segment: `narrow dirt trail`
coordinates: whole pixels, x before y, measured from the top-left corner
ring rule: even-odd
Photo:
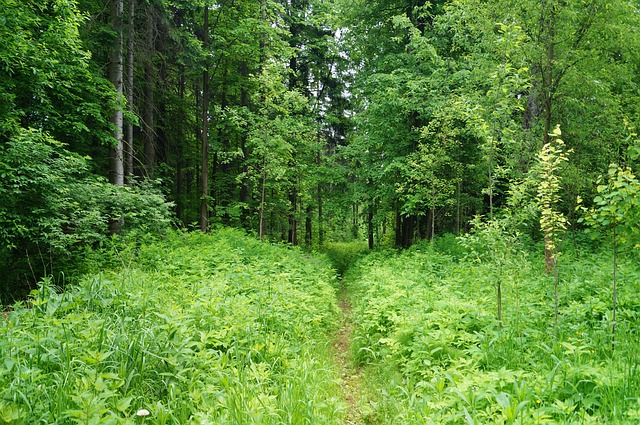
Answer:
[[[342,320],[340,329],[335,336],[333,345],[336,362],[339,366],[341,370],[342,387],[345,399],[348,405],[348,409],[344,425],[363,425],[363,420],[362,415],[359,409],[361,396],[361,387],[362,373],[353,363],[351,357],[351,348],[353,328],[352,315],[352,307],[349,301],[347,291],[343,285],[338,294],[339,305],[342,311]]]

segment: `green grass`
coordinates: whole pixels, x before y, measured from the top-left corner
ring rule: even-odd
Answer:
[[[564,255],[560,263],[560,314],[558,336],[554,341],[552,278],[543,274],[543,256],[522,250],[499,267],[489,259],[475,261],[458,248],[437,249],[438,244],[422,246],[400,254],[391,251],[374,254],[362,260],[344,277],[354,304],[354,356],[367,372],[368,396],[361,407],[370,424],[530,424],[537,423],[570,424],[606,423],[635,424],[640,421],[640,339],[638,334],[640,329],[640,269],[637,258],[630,258],[622,263],[616,347],[612,353],[611,328],[611,263],[606,252],[587,254],[579,260]],[[503,329],[498,327],[496,307],[496,281],[502,279],[504,311]]]
[[[346,407],[336,394],[340,395],[328,337],[338,324],[334,290],[335,274],[328,265],[297,250],[263,244],[232,230],[219,230],[212,236],[172,233],[161,243],[148,243],[120,254],[120,269],[86,276],[62,293],[45,280],[28,302],[16,305],[0,326],[0,424],[139,424],[242,424],[338,424]],[[135,413],[146,408],[151,414],[144,419]]]

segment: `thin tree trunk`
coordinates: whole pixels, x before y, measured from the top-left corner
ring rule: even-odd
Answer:
[[[263,31],[260,36],[260,49],[259,68],[259,72],[262,73],[262,67],[266,60],[266,48],[267,34]],[[267,18],[266,17],[266,0],[261,0],[260,7],[261,21],[266,22]]]
[[[557,340],[558,318],[559,316],[559,309],[558,290],[559,280],[558,274],[557,263],[556,259],[552,256],[553,267],[554,275],[554,340]]]
[[[551,11],[549,26],[549,38],[547,48],[547,68],[545,78],[545,106],[544,139],[545,144],[549,143],[550,139],[549,133],[551,128],[553,95],[553,83],[554,85],[553,76],[554,63],[555,47],[555,12]]]
[[[319,247],[322,247],[324,243],[324,236],[323,209],[323,205],[322,188],[320,184],[317,187],[318,211],[318,239]]]
[[[128,23],[127,58],[127,83],[126,87],[127,97],[127,106],[130,117],[127,122],[126,133],[126,142],[124,146],[125,166],[125,175],[127,183],[130,184],[133,176],[133,163],[134,151],[133,147],[134,129],[132,118],[134,114],[134,98],[133,94],[134,86],[134,39],[135,29],[134,25],[135,9],[135,0],[129,0],[128,5]]]
[[[183,180],[184,152],[183,143],[178,143],[176,147],[176,153],[177,157],[176,166],[176,215],[178,219],[184,222],[183,217],[184,202],[183,201],[184,185]],[[181,68],[178,97],[182,103],[184,101],[185,93],[185,80],[184,69]],[[184,133],[181,126],[181,136],[184,137]]]
[[[156,143],[155,138],[154,112],[155,104],[154,94],[155,78],[154,60],[155,48],[155,27],[153,6],[150,6],[147,11],[147,30],[146,32],[147,56],[145,63],[145,87],[144,130],[144,158],[146,175],[152,177],[154,173]]]
[[[352,235],[354,239],[358,239],[359,235],[359,222],[358,218],[359,214],[358,204],[354,203],[352,206]]]
[[[250,195],[249,178],[247,177],[249,173],[248,161],[249,155],[249,150],[246,145],[247,139],[246,135],[242,137],[241,144],[241,149],[243,156],[244,160],[241,165],[243,178],[241,183],[240,194],[240,201],[243,205],[248,206],[250,202]],[[243,208],[242,216],[241,217],[242,223],[241,223],[244,227],[249,228],[250,218],[253,214],[247,209]]]
[[[373,203],[369,206],[368,217],[368,223],[367,221],[368,229],[368,247],[371,251],[374,247],[374,226],[373,222],[374,214],[374,208]]]
[[[461,180],[458,180],[456,194],[456,236],[460,236],[461,226]]]
[[[242,178],[239,197],[240,201],[243,205],[249,205],[249,180],[247,177],[249,173],[248,163],[250,159],[249,156],[249,150],[247,147],[248,135],[249,131],[247,130],[242,132],[240,139],[240,148],[243,156],[243,160],[239,166],[241,172],[244,177]],[[240,104],[248,110],[250,110],[250,104],[249,93],[243,84],[241,89]],[[242,61],[240,65],[240,73],[243,78],[248,79],[249,77],[249,73],[248,66],[246,61]],[[241,225],[248,228],[249,216],[246,212],[248,210],[243,207],[241,215]]]
[[[501,278],[499,275],[497,283],[497,293],[498,307],[497,305],[498,315],[499,329],[503,329],[502,305],[502,289]]]
[[[491,141],[490,150],[488,160],[488,168],[489,188],[488,188],[490,212],[490,220],[493,221],[493,189],[494,183],[493,178],[492,167],[494,148],[494,143],[495,142]]]
[[[264,170],[264,162],[263,164],[262,184],[261,191],[260,216],[259,221],[259,236],[260,240],[264,240],[266,232],[265,209],[265,188],[266,184],[267,176],[266,170]]]
[[[544,251],[545,265],[545,273],[550,274],[554,271],[555,263],[552,251],[547,247],[551,246],[551,235],[544,235],[545,245]]]
[[[431,225],[431,235],[430,240],[433,241],[435,236],[435,216],[436,212],[435,197],[435,185],[432,185],[432,204]]]
[[[305,243],[307,247],[311,247],[313,240],[313,229],[312,225],[313,217],[313,207],[309,205],[306,209],[305,235]]]
[[[396,215],[396,222],[395,226],[396,230],[396,246],[398,247],[402,247],[403,243],[402,230],[403,225],[403,221],[399,211],[399,209],[396,205],[395,217]]]
[[[617,312],[617,248],[617,233],[615,227],[616,223],[614,219],[613,238],[613,284],[612,307],[612,355],[615,351],[616,330]]]
[[[544,138],[544,145],[550,143],[550,132],[552,116],[553,85],[554,83],[553,76],[554,58],[555,36],[555,10],[550,10],[548,43],[547,48],[547,68],[545,78],[545,105]],[[549,244],[545,243],[545,247],[544,254],[547,274],[551,272],[552,268],[555,268],[555,261],[552,254],[548,248]],[[556,269],[553,273],[557,273]]]
[[[202,123],[201,144],[202,151],[201,152],[201,185],[202,189],[201,196],[200,223],[200,230],[206,233],[208,230],[208,201],[209,195],[208,182],[209,178],[208,173],[209,169],[208,162],[208,131],[209,99],[209,83],[208,60],[205,59],[203,75]],[[203,42],[205,49],[208,48],[209,40],[209,11],[208,6],[204,6],[204,15]]]
[[[201,124],[202,112],[201,79],[195,79],[193,88],[194,90],[195,110],[198,117],[197,122],[194,128],[195,138],[194,152],[201,150],[202,134],[202,122]],[[201,169],[200,171],[201,161],[199,157],[198,159],[194,161],[194,172],[190,180],[190,184],[194,184],[195,188],[195,193],[194,197],[199,200],[202,192],[201,184]],[[200,211],[197,210],[195,215],[199,221],[200,218]],[[190,195],[191,191],[189,191]]]
[[[298,245],[297,232],[297,210],[298,192],[297,188],[294,187],[291,192],[289,198],[291,205],[289,216],[289,229],[288,242],[295,246]]]

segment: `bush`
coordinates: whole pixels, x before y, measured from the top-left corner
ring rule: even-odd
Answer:
[[[25,275],[36,281],[40,276],[52,274],[52,267],[62,262],[83,246],[97,244],[109,237],[109,222],[120,218],[124,219],[123,232],[137,231],[150,232],[160,231],[168,226],[170,206],[164,199],[160,192],[147,183],[131,187],[114,187],[103,178],[90,174],[88,160],[65,149],[63,145],[41,131],[31,130],[18,130],[16,136],[0,148],[0,177],[4,183],[0,186],[0,259],[3,263],[3,269],[9,271],[0,277],[0,287],[4,293],[15,293],[16,287],[24,287]]]

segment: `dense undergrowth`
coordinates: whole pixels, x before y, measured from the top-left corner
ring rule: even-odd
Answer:
[[[450,238],[432,245],[426,244],[402,253],[387,251],[373,254],[359,261],[344,279],[352,295],[355,327],[353,355],[367,371],[368,397],[361,408],[370,424],[452,424],[617,423],[634,424],[640,422],[640,298],[640,267],[634,254],[621,262],[616,341],[612,351],[611,319],[611,257],[605,252],[584,252],[580,258],[564,255],[559,264],[560,290],[559,321],[556,340],[554,333],[553,280],[544,273],[542,255],[528,254],[524,247],[517,247],[509,257],[500,262],[474,254]],[[504,319],[501,329],[497,319],[496,284],[502,282]]]
[[[330,243],[325,243],[321,250],[324,255],[326,255],[339,276],[343,276],[357,261],[360,258],[369,253],[367,242],[328,242]]]
[[[233,230],[223,229],[211,235],[171,233],[161,242],[141,239],[86,253],[79,270],[107,270],[86,275],[63,292],[46,279],[27,302],[16,304],[0,323],[0,424],[344,424],[348,409],[332,357],[330,339],[339,319],[336,297],[336,272],[345,273],[343,283],[353,306],[353,359],[364,368],[364,392],[359,409],[362,424],[584,424],[595,423],[634,424],[640,422],[640,298],[640,267],[636,252],[620,257],[616,339],[612,338],[611,292],[612,264],[606,248],[564,254],[559,264],[560,290],[558,328],[554,329],[553,277],[546,274],[540,248],[518,244],[491,246],[470,237],[465,244],[450,236],[403,251],[379,251],[365,256],[362,244],[327,244],[325,258],[283,246],[264,244]],[[496,283],[501,282],[503,322],[497,320]],[[149,410],[149,417],[136,416],[141,409]]]
[[[118,269],[83,277],[79,283],[61,292],[45,280],[26,303],[18,303],[0,323],[0,423],[21,424],[118,424],[139,423],[158,424],[338,424],[345,406],[340,401],[329,352],[328,336],[337,324],[333,271],[323,261],[289,248],[260,243],[233,230],[220,230],[211,235],[171,233],[162,243],[150,243],[94,255],[95,266],[100,266],[105,258],[117,258]],[[135,415],[141,408],[151,412],[146,418]]]

